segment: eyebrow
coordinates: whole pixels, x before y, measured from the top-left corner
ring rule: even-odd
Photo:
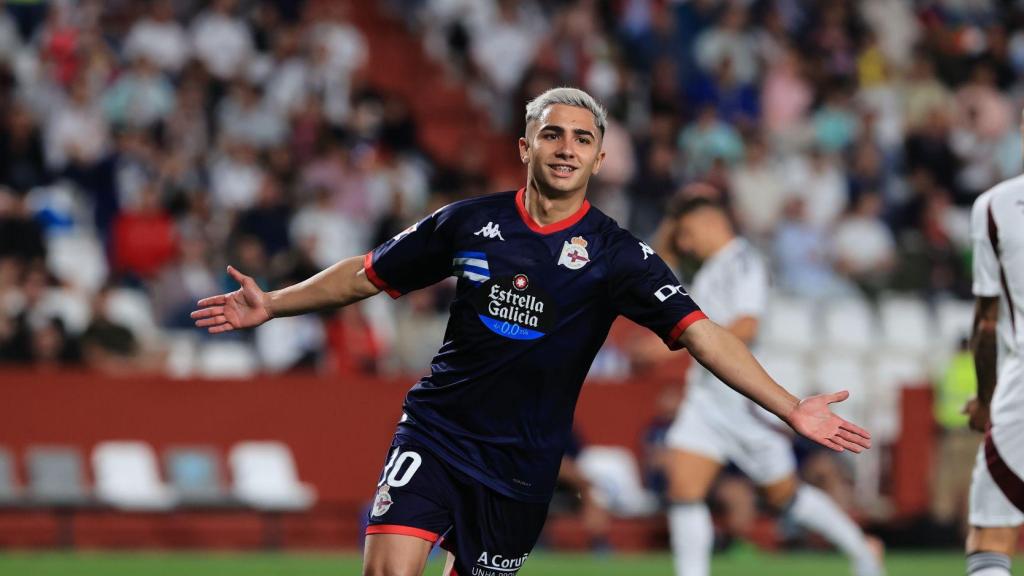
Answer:
[[[541,127],[539,131],[542,132],[547,131],[562,134],[566,131],[563,127],[555,125],[546,125]],[[596,139],[595,135],[591,131],[579,128],[574,128],[573,133],[578,136],[582,136],[584,135]]]

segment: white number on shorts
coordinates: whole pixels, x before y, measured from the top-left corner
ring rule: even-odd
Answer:
[[[395,453],[386,465],[382,475],[382,479],[379,485],[385,482],[392,487],[400,487],[404,486],[412,479],[422,462],[421,456],[415,452],[408,451],[400,453],[397,448]],[[403,472],[402,468],[406,461],[410,462]]]

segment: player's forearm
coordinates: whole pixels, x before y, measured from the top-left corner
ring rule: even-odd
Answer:
[[[996,331],[984,328],[976,331],[972,344],[975,369],[977,381],[977,396],[982,405],[989,406],[996,386],[997,378]]]
[[[680,338],[681,343],[686,347],[694,358],[723,382],[788,423],[789,415],[800,401],[771,378],[740,339],[727,330],[709,320],[702,320],[693,324],[684,331]]]
[[[984,406],[989,407],[997,382],[997,333],[998,311],[998,298],[979,298],[976,302],[975,313],[971,344],[977,381],[977,393],[978,401]]]
[[[267,293],[269,311],[272,317],[292,316],[315,311],[343,307],[380,292],[365,276],[362,257],[353,257],[341,261],[301,282],[282,289]]]

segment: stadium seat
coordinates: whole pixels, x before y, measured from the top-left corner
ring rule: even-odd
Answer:
[[[15,473],[15,461],[10,453],[6,448],[0,447],[0,506],[8,506],[19,502],[20,492]]]
[[[910,385],[917,385],[928,380],[928,372],[926,364],[921,358],[912,355],[893,353],[882,353],[874,358],[875,374],[871,388],[872,408],[866,426],[870,427],[872,433],[876,439],[883,443],[894,442],[900,430],[900,408],[901,388]]]
[[[86,295],[81,292],[63,288],[54,288],[46,291],[38,305],[32,310],[30,320],[34,323],[55,317],[61,320],[66,331],[72,335],[78,335],[84,332],[92,320],[92,311],[90,303]]]
[[[195,330],[169,330],[164,333],[164,342],[166,353],[165,371],[171,378],[187,378],[192,376],[197,369],[198,355],[198,341],[201,335]]]
[[[70,233],[54,235],[48,238],[47,265],[50,271],[65,284],[73,286],[89,293],[96,293],[107,280],[109,270],[103,246],[93,234],[74,232]]]
[[[869,379],[862,356],[834,351],[826,351],[816,357],[815,379],[817,389],[824,393],[830,393],[846,390],[850,392],[850,398],[844,402],[833,406],[835,412],[844,418],[859,423],[865,423],[868,407],[873,406],[869,388]]]
[[[938,331],[947,350],[951,351],[956,349],[962,339],[970,337],[972,331],[974,312],[974,304],[969,300],[945,299],[938,302],[936,309]]]
[[[230,467],[234,482],[233,491],[235,496],[243,502],[255,508],[269,511],[299,511],[308,509],[314,504],[316,497],[315,488],[299,480],[291,451],[284,443],[271,441],[239,443],[232,448],[229,457]]]
[[[29,495],[33,502],[42,505],[65,506],[83,505],[89,503],[90,497],[84,478],[84,469],[80,453],[75,448],[54,446],[50,447],[33,447],[28,450],[26,457],[29,483]]]
[[[635,457],[629,449],[619,446],[588,446],[582,450],[577,460],[580,470],[597,489],[604,499],[608,509],[615,514],[628,517],[645,516],[655,513],[658,509],[657,497],[643,487],[639,470]]]
[[[803,355],[781,351],[771,350],[757,351],[756,356],[769,374],[777,381],[798,397],[803,397],[817,393],[816,388],[812,380],[806,360]]]
[[[824,327],[824,342],[829,348],[854,353],[863,353],[869,351],[877,340],[878,331],[877,324],[872,308],[868,302],[861,298],[841,298],[824,303],[823,319]]]
[[[252,347],[240,341],[222,340],[224,341],[204,341],[200,347],[197,367],[200,376],[207,378],[247,378],[259,372],[259,361]]]
[[[219,506],[231,503],[233,500],[225,487],[221,466],[216,450],[211,447],[196,446],[171,448],[164,452],[164,461],[168,479],[178,496],[181,504],[196,506]]]
[[[761,336],[761,340],[766,346],[793,352],[806,352],[812,350],[818,343],[817,331],[814,318],[815,314],[815,305],[804,300],[774,295],[771,299],[765,315]]]
[[[118,508],[130,510],[167,510],[174,506],[176,499],[173,491],[161,481],[156,458],[152,448],[144,442],[130,441],[111,441],[98,444],[94,449],[92,455],[92,462],[95,478],[97,499]]]
[[[923,355],[936,348],[934,340],[935,335],[929,311],[926,304],[922,299],[911,297],[890,295],[882,298],[879,304],[879,308],[882,326],[882,346],[885,351],[897,351]]]
[[[153,307],[147,294],[142,290],[127,288],[118,288],[110,291],[106,301],[105,312],[109,319],[116,323],[129,328],[137,339],[142,342],[152,342],[158,335],[159,329],[153,315]]]

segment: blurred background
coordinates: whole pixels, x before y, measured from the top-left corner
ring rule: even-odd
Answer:
[[[441,340],[453,281],[392,301],[381,296],[336,313],[276,320],[251,332],[209,338],[187,318],[197,298],[235,288],[223,268],[229,262],[270,289],[296,282],[345,257],[361,254],[446,202],[524,185],[516,150],[526,100],[551,86],[572,85],[588,90],[608,107],[607,162],[590,187],[590,201],[642,238],[652,238],[669,199],[685,190],[719,199],[773,266],[773,297],[760,334],[759,356],[781,382],[801,395],[847,387],[854,395],[841,411],[874,431],[876,449],[852,459],[796,444],[804,479],[824,488],[891,549],[944,549],[952,574],[959,572],[967,486],[979,436],[968,431],[959,409],[975,390],[972,361],[964,345],[971,326],[969,207],[982,190],[1022,171],[1019,113],[1024,95],[1024,3],[1007,0],[277,0],[0,0],[0,548],[359,549],[364,517],[406,389],[424,372]],[[663,355],[640,328],[621,320],[595,362],[576,415],[580,445],[570,456],[597,496],[578,500],[573,478],[553,509],[541,546],[549,550],[664,551],[668,539],[660,499],[660,439],[684,391],[685,355]],[[822,547],[763,513],[747,480],[734,471],[723,478],[713,497],[722,553]]]

